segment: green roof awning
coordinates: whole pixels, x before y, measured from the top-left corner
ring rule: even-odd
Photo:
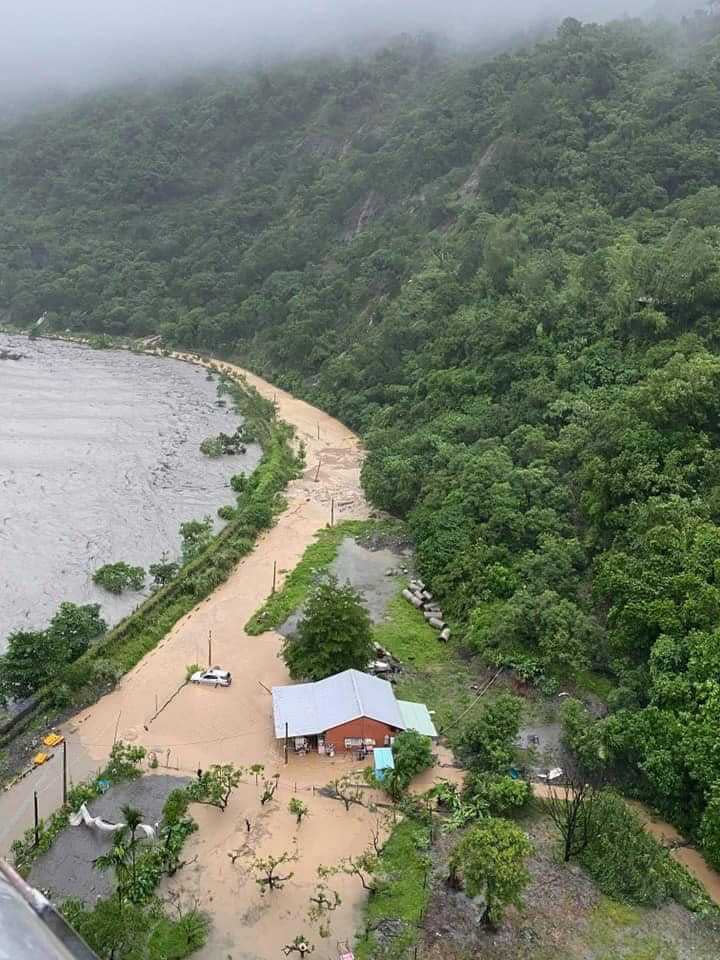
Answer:
[[[423,735],[435,739],[438,735],[430,714],[425,704],[399,700],[397,702],[404,725],[406,729],[414,730]]]

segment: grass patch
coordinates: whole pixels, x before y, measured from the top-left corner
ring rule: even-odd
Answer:
[[[366,933],[356,942],[356,955],[359,960],[368,960],[381,955],[386,960],[404,955],[418,940],[422,918],[429,898],[430,888],[425,879],[430,867],[428,852],[430,839],[429,828],[411,820],[405,820],[397,825],[383,848],[380,859],[380,872],[388,880],[371,893],[365,908],[365,928],[370,928],[384,920],[403,921],[403,929],[389,942],[379,945],[373,932]]]
[[[421,669],[440,663],[445,663],[448,657],[447,646],[438,640],[438,632],[428,625],[421,612],[409,604],[401,595],[401,591],[405,584],[404,580],[399,585],[398,594],[389,602],[385,616],[385,621],[375,626],[373,631],[374,639],[382,646],[386,648],[402,662]]]
[[[595,695],[604,702],[607,702],[608,698],[617,685],[611,678],[594,672],[590,670],[581,670],[576,672],[575,681],[579,690]]]
[[[591,914],[587,945],[596,951],[597,960],[677,960],[676,950],[658,936],[641,932],[637,929],[646,921],[648,911],[623,903],[615,901],[603,896]]]
[[[445,661],[434,664],[421,672],[403,674],[396,687],[396,695],[400,699],[425,703],[430,710],[435,710],[434,721],[439,733],[451,735],[453,731],[453,724],[457,717],[472,704],[478,694],[470,688],[467,667],[453,657],[453,653],[447,652]],[[489,696],[478,703],[478,709],[491,698]]]
[[[317,533],[315,542],[308,547],[299,563],[288,576],[280,590],[268,598],[261,608],[250,618],[244,629],[250,635],[257,635],[283,624],[290,615],[301,607],[318,576],[329,569],[336,557],[341,544],[346,537],[359,538],[370,533],[378,533],[397,528],[397,521],[356,520],[343,522],[333,527],[327,527]]]

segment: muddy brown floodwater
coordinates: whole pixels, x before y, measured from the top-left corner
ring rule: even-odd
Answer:
[[[99,565],[122,560],[146,567],[166,551],[176,557],[180,548],[179,526],[182,521],[215,514],[218,507],[234,499],[228,484],[231,474],[252,471],[260,458],[259,448],[252,444],[245,455],[210,459],[199,452],[199,445],[206,436],[233,431],[240,420],[229,408],[217,406],[216,384],[207,379],[205,370],[171,359],[138,355],[123,351],[101,351],[59,341],[35,340],[0,334],[0,353],[22,354],[21,360],[0,359],[0,653],[12,630],[43,628],[61,601],[100,602],[106,621],[115,623],[141,601],[143,595],[132,592],[116,597],[94,586],[90,577]]]

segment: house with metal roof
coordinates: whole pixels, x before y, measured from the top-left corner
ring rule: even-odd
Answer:
[[[392,684],[387,681],[356,670],[347,670],[318,682],[272,687],[273,715],[276,738],[292,740],[296,749],[317,749],[320,754],[388,746],[396,734],[407,729],[415,729],[427,736],[436,737],[437,733],[425,705],[396,700]]]

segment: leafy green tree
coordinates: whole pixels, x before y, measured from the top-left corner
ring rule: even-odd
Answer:
[[[114,594],[119,594],[128,589],[137,591],[142,589],[145,579],[145,572],[143,568],[138,566],[131,566],[124,562],[104,565],[97,569],[93,575],[93,582]]]
[[[66,602],[61,604],[46,631],[19,631],[9,636],[6,653],[0,658],[0,696],[6,699],[20,699],[29,696],[52,679],[57,679],[59,673],[88,649],[90,642],[106,630],[106,625],[100,616],[100,605],[79,606]]]
[[[561,714],[564,745],[572,754],[579,769],[589,773],[600,770],[605,766],[608,754],[603,738],[604,724],[600,721],[595,721],[581,702],[573,698],[568,698],[563,705]]]
[[[241,782],[243,773],[243,768],[236,768],[231,764],[214,764],[189,786],[192,801],[216,807],[224,812],[228,805],[231,794]]]
[[[720,869],[720,785],[716,785],[705,808],[699,828],[699,837],[703,852],[706,858],[716,869]]]
[[[451,884],[462,887],[469,897],[483,897],[484,904],[481,919],[485,923],[495,927],[502,919],[505,907],[512,904],[520,907],[522,891],[531,878],[524,862],[534,849],[526,833],[510,821],[494,818],[488,818],[475,826],[470,828],[452,851],[449,862]]]
[[[130,847],[120,838],[116,838],[116,840],[108,851],[95,859],[92,864],[100,871],[112,870],[115,874],[118,909],[122,914],[130,883]]]
[[[298,826],[300,825],[304,817],[308,815],[309,809],[307,805],[303,801],[296,797],[294,797],[289,801],[288,808],[290,813],[296,817],[296,821]]]
[[[466,722],[457,739],[457,749],[467,766],[473,770],[502,773],[512,764],[514,753],[514,745],[519,733],[522,710],[522,703],[518,698],[508,694],[501,694],[494,702],[486,706],[477,717]]]
[[[154,585],[159,587],[165,585],[175,577],[179,568],[179,564],[168,560],[168,554],[164,552],[160,561],[149,566],[148,571],[153,580]]]
[[[255,763],[248,768],[249,772],[255,776],[256,786],[258,785],[259,777],[265,770],[264,764],[259,763]]]
[[[285,883],[294,876],[294,871],[279,873],[285,864],[297,861],[298,857],[297,853],[290,853],[286,851],[277,857],[270,855],[263,858],[256,858],[251,865],[251,869],[256,875],[256,882],[259,886],[261,894],[282,889]]]
[[[72,662],[86,651],[91,641],[95,639],[107,629],[107,625],[100,615],[100,608],[99,604],[80,605],[64,602],[60,606],[50,622],[48,630],[49,637],[56,661]]]
[[[514,779],[508,775],[481,773],[467,773],[463,789],[463,796],[465,800],[472,800],[492,816],[507,816],[527,805],[532,798],[532,787],[526,780]]]
[[[415,776],[432,766],[435,761],[432,751],[430,739],[413,730],[401,731],[395,738],[392,746],[394,769],[386,772],[383,785],[394,799],[399,799],[408,787]]]
[[[580,861],[603,893],[612,898],[655,907],[672,896],[675,872],[668,853],[646,829],[622,797],[606,789],[595,801],[595,816],[603,828],[592,832],[590,841],[579,854]]]
[[[341,586],[331,575],[315,587],[307,601],[295,635],[287,638],[283,644],[282,656],[293,679],[320,680],[347,669],[366,670],[373,657],[373,647],[370,618],[363,604],[361,595],[348,584]]]
[[[183,564],[188,564],[198,556],[210,543],[213,533],[213,522],[211,517],[207,516],[202,520],[191,520],[180,525],[180,533],[182,544],[182,558]]]

